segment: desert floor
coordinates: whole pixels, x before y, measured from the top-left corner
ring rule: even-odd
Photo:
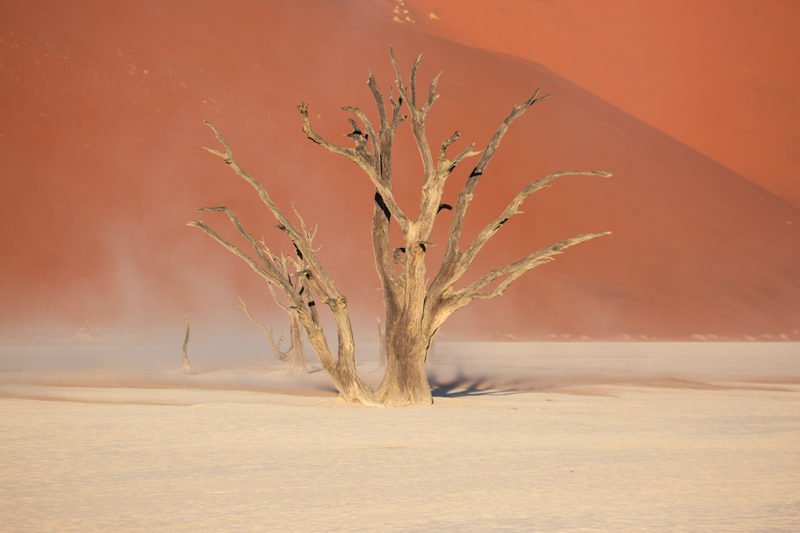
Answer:
[[[284,369],[216,369],[185,376],[164,372],[148,381],[119,370],[93,373],[86,368],[47,373],[37,368],[30,346],[0,349],[0,531],[424,531],[799,531],[800,519],[800,351],[791,343],[444,345],[437,347],[432,367],[436,398],[433,407],[406,409],[361,408],[341,405],[326,387],[323,375],[288,376]],[[380,374],[366,366],[365,372],[374,381]]]

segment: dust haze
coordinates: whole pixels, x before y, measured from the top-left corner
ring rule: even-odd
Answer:
[[[428,357],[429,378],[436,398],[531,392],[555,392],[572,393],[591,386],[626,385],[684,388],[708,388],[765,384],[800,383],[800,360],[798,343],[647,342],[435,342]],[[7,338],[0,348],[0,385],[19,391],[19,386],[106,387],[176,389],[238,390],[334,397],[335,393],[309,346],[306,351],[312,370],[306,375],[294,375],[286,364],[278,362],[263,334],[248,323],[227,326],[225,334],[194,328],[188,350],[194,371],[188,374],[180,372],[182,331],[176,331],[143,337],[134,332],[125,337],[105,332],[80,331],[67,338],[54,337],[33,342],[28,339]],[[384,372],[379,366],[377,338],[360,338],[357,359],[365,382],[376,387]]]

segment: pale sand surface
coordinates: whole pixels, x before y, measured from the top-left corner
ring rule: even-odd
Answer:
[[[680,374],[662,362],[658,372],[628,374],[626,385],[566,379],[582,368],[615,366],[601,358],[603,347],[570,345],[522,361],[508,355],[521,347],[506,348],[499,365],[510,375],[558,375],[562,381],[511,387],[509,381],[496,392],[465,378],[438,389],[435,407],[408,409],[356,408],[342,405],[316,385],[318,374],[305,381],[271,372],[262,384],[295,379],[294,394],[186,387],[153,388],[64,386],[25,383],[22,379],[0,381],[0,530],[7,531],[630,531],[800,531],[800,392],[791,367],[794,350],[766,345],[764,359],[787,367],[785,382],[699,380],[706,365],[721,370],[710,353],[692,356],[696,369]],[[468,351],[441,347],[436,357],[453,374],[456,359],[469,363]],[[748,362],[739,355],[739,370],[761,368],[756,352]],[[213,381],[209,373],[175,379]],[[217,372],[231,384],[235,371]],[[645,353],[638,358],[642,366],[653,367]],[[573,368],[555,368],[571,359]],[[635,374],[647,377],[635,384]]]

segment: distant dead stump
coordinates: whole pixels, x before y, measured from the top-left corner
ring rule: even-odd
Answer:
[[[185,317],[185,333],[182,350],[183,354],[181,369],[184,373],[191,373],[192,367],[189,359],[188,350],[188,345],[190,337],[190,324],[188,314]]]

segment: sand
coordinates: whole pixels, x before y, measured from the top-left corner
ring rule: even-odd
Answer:
[[[726,354],[724,345],[672,344],[675,365],[665,363],[666,345],[575,345],[445,345],[437,347],[434,379],[443,382],[465,364],[454,384],[438,388],[434,407],[406,409],[358,408],[343,405],[318,386],[325,383],[319,374],[297,379],[295,394],[208,388],[245,371],[225,370],[170,378],[179,381],[206,380],[206,385],[188,389],[186,383],[151,388],[64,386],[25,383],[20,369],[0,373],[0,531],[490,531],[796,531],[800,525],[800,394],[796,344],[752,344]],[[475,362],[479,353],[492,353],[502,370],[487,375]],[[286,377],[274,369],[260,373],[264,390]],[[724,360],[735,362],[727,380],[719,373]],[[783,384],[763,376],[783,368]],[[537,383],[527,378],[536,374],[547,378]],[[630,372],[632,359],[642,363]],[[753,379],[733,382],[748,373]]]

